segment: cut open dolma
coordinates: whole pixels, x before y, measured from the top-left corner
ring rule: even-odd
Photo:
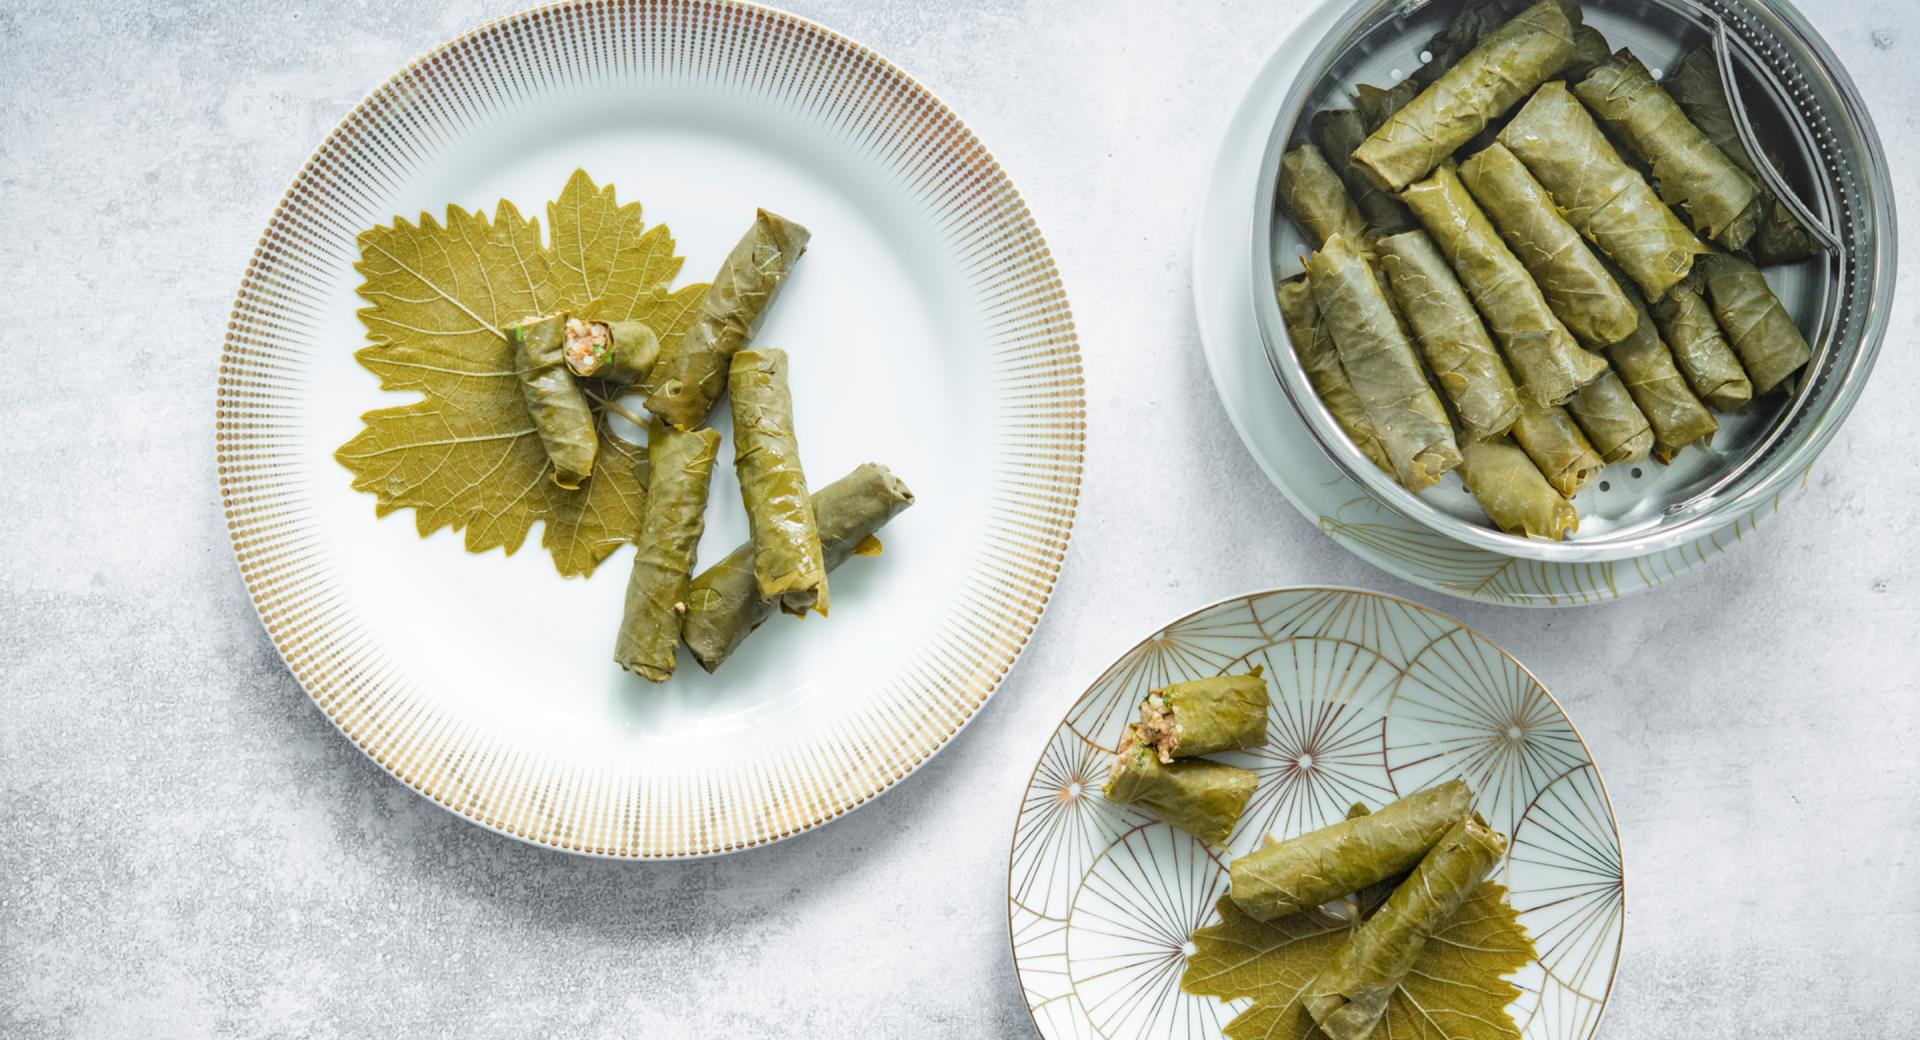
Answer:
[[[1481,440],[1501,435],[1511,427],[1520,410],[1517,389],[1503,359],[1484,328],[1468,294],[1428,235],[1418,229],[1379,239],[1375,245],[1386,280],[1430,368],[1453,405],[1468,440]]]
[[[1537,539],[1560,541],[1578,529],[1577,511],[1546,479],[1531,459],[1507,438],[1462,445],[1463,461],[1459,472],[1466,486],[1492,522],[1503,532]]]
[[[1685,213],[1697,231],[1729,248],[1741,248],[1755,231],[1760,214],[1757,183],[1706,136],[1631,53],[1623,49],[1574,85],[1574,93],[1650,172],[1663,200]]]
[[[1695,257],[1710,251],[1666,205],[1638,172],[1624,162],[1589,114],[1561,81],[1543,84],[1497,137],[1548,190],[1568,221],[1634,280],[1649,301],[1657,302],[1689,273]]]
[[[565,364],[565,314],[525,317],[511,327],[510,336],[515,347],[516,373],[530,420],[554,468],[550,477],[559,488],[576,489],[591,475],[598,447],[593,413]]]
[[[1350,155],[1367,136],[1367,128],[1358,110],[1342,108],[1318,112],[1311,119],[1311,134],[1327,163],[1340,173],[1355,208],[1365,222],[1369,233],[1376,235],[1392,234],[1411,229],[1417,226],[1407,209],[1389,194],[1383,191],[1354,164]]]
[[[1654,434],[1649,420],[1640,410],[1617,373],[1610,371],[1584,388],[1566,403],[1566,411],[1572,415],[1604,462],[1609,464],[1644,460],[1654,445]]]
[[[1365,239],[1366,223],[1348,195],[1344,183],[1318,148],[1312,144],[1301,144],[1284,155],[1279,169],[1277,191],[1283,207],[1316,249],[1335,234],[1345,235],[1357,242]]]
[[[577,376],[609,380],[626,386],[639,385],[651,371],[658,358],[660,347],[657,335],[645,322],[634,320],[610,322],[569,318],[566,324],[566,360],[569,369]]]
[[[1772,291],[1763,274],[1747,260],[1727,254],[1716,254],[1700,261],[1706,294],[1719,325],[1725,332],[1758,394],[1767,394],[1779,388],[1811,359],[1811,350],[1796,324]]]
[[[827,570],[814,510],[801,463],[794,426],[784,350],[742,350],[733,355],[728,387],[731,396],[736,469],[748,517],[754,550],[756,580],[763,599],[776,600],[787,613],[803,614],[810,609],[826,614],[829,608]]]
[[[659,421],[650,424],[648,495],[626,593],[623,617],[616,641],[614,659],[621,667],[655,683],[667,681],[673,674],[697,546],[702,533],[708,490],[720,440],[717,430],[678,431]]]
[[[1318,306],[1306,277],[1302,275],[1282,282],[1277,288],[1279,303],[1292,347],[1317,395],[1349,438],[1366,457],[1388,473],[1395,472],[1363,404],[1354,390],[1332,341],[1331,333],[1320,320]]]
[[[1403,107],[1391,115],[1354,153],[1354,158],[1383,187],[1397,191],[1425,175],[1565,65],[1575,52],[1573,23],[1553,0],[1539,0],[1483,39]]]
[[[1653,318],[1634,300],[1642,319],[1632,336],[1609,349],[1608,356],[1633,400],[1650,424],[1654,434],[1654,456],[1663,463],[1669,463],[1683,447],[1710,439],[1719,426],[1703,403],[1688,386],[1666,344],[1662,341]]]
[[[705,293],[686,332],[665,344],[648,382],[647,410],[680,428],[689,429],[701,423],[727,385],[730,360],[756,334],[767,309],[809,243],[810,233],[805,227],[760,209],[752,226],[731,251]]]
[[[1538,286],[1555,315],[1583,346],[1596,351],[1626,339],[1637,328],[1639,314],[1597,257],[1559,211],[1546,190],[1508,149],[1496,142],[1461,163],[1458,170],[1461,180]]]
[[[1402,197],[1431,236],[1484,317],[1519,382],[1524,397],[1541,406],[1561,403],[1606,371],[1605,360],[1581,348],[1554,313],[1537,284],[1501,238],[1465,187],[1452,164],[1447,162],[1402,193]]]
[[[1135,737],[1154,748],[1162,764],[1216,752],[1260,747],[1266,742],[1269,695],[1262,668],[1258,666],[1242,675],[1222,675],[1173,684],[1149,692],[1140,705],[1140,719]]]
[[[1567,411],[1561,407],[1538,407],[1524,403],[1512,430],[1513,437],[1549,484],[1565,498],[1571,499],[1602,470],[1604,463]]]
[[[1322,327],[1328,328],[1344,368],[1371,421],[1401,484],[1414,492],[1433,485],[1446,472],[1459,464],[1459,453],[1445,409],[1429,384],[1413,349],[1358,243],[1337,234],[1307,260],[1309,282],[1318,304]]]
[[[1185,759],[1164,765],[1150,744],[1138,738],[1137,727],[1130,726],[1102,792],[1109,801],[1139,806],[1172,826],[1217,845],[1226,843],[1258,782],[1252,771],[1205,759]]]
[[[1741,140],[1713,52],[1703,45],[1688,52],[1667,74],[1661,84],[1692,122],[1725,156],[1753,178],[1757,191],[1758,224],[1752,237],[1746,241],[1745,248],[1760,266],[1791,262],[1818,254],[1820,245],[1761,179],[1759,168]],[[1761,157],[1781,169],[1776,156],[1768,151]]]
[[[681,635],[698,663],[709,673],[717,669],[751,633],[775,613],[776,603],[761,598],[755,573],[753,542],[746,542],[694,578],[687,597],[688,608]],[[914,496],[904,483],[884,466],[869,462],[811,495],[827,569],[832,571],[854,555],[877,555],[881,549],[876,533],[891,519],[913,504]]]
[[[1752,383],[1721,331],[1708,302],[1689,286],[1679,285],[1670,290],[1668,297],[1650,309],[1672,351],[1676,362],[1694,392],[1717,411],[1736,412],[1746,408],[1753,396]]]
[[[1329,1040],[1367,1040],[1385,1014],[1390,997],[1404,979],[1432,935],[1444,927],[1472,891],[1483,881],[1505,851],[1505,840],[1476,816],[1457,821],[1422,858],[1407,881],[1401,884],[1375,914],[1355,929],[1301,996],[1301,1003]]]
[[[1413,869],[1442,837],[1469,816],[1473,793],[1463,781],[1453,780],[1398,800],[1373,813],[1354,816],[1318,830],[1262,847],[1233,861],[1229,867],[1231,899],[1238,908],[1256,920],[1267,921],[1311,909]]]

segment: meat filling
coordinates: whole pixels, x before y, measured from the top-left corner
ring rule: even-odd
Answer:
[[[604,322],[589,322],[570,317],[565,326],[565,354],[568,366],[576,375],[585,377],[594,375],[606,361],[610,348],[610,327]]]
[[[1175,717],[1173,709],[1158,691],[1149,694],[1141,706],[1140,723],[1138,728],[1139,738],[1154,748],[1160,761],[1164,764],[1171,763],[1174,759],[1173,752],[1179,744],[1180,725]]]

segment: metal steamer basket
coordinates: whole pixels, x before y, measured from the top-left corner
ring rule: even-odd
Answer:
[[[1392,85],[1426,61],[1425,45],[1459,9],[1446,0],[1359,0],[1309,55],[1274,121],[1258,178],[1250,249],[1257,322],[1275,375],[1325,454],[1377,499],[1413,521],[1461,543],[1511,556],[1566,562],[1626,559],[1660,551],[1707,535],[1774,501],[1783,488],[1802,479],[1859,397],[1885,334],[1894,282],[1896,249],[1892,191],[1882,147],[1854,84],[1804,19],[1781,0],[1583,0],[1584,19],[1617,48],[1629,48],[1659,77],[1686,51],[1703,43],[1712,47],[1744,140],[1770,187],[1824,246],[1821,256],[1765,270],[1769,281],[1814,350],[1789,393],[1766,396],[1740,415],[1716,414],[1721,427],[1708,448],[1688,448],[1666,467],[1652,460],[1609,467],[1574,499],[1582,523],[1566,543],[1510,536],[1491,526],[1455,474],[1423,493],[1410,493],[1361,455],[1316,396],[1291,350],[1273,288],[1277,281],[1299,271],[1310,246],[1281,210],[1273,187],[1283,152],[1307,137],[1308,118],[1320,109],[1346,107],[1356,84]]]

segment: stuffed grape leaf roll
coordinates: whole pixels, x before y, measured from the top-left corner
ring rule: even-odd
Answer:
[[[750,539],[694,578],[687,597],[688,609],[682,628],[682,638],[702,668],[711,673],[731,655],[745,639],[775,612],[775,602],[761,598],[755,573],[753,544]],[[905,484],[884,466],[869,462],[811,495],[827,569],[832,571],[855,555],[877,555],[881,547],[875,533],[916,500]]]
[[[1331,333],[1320,320],[1319,308],[1307,279],[1302,275],[1283,282],[1277,287],[1279,303],[1292,347],[1317,395],[1349,438],[1366,457],[1388,473],[1395,472],[1362,401],[1355,392],[1332,341]]]
[[[766,312],[811,238],[807,228],[761,209],[751,227],[731,251],[700,301],[696,314],[684,333],[665,345],[648,381],[647,410],[678,427],[688,430],[701,423],[727,385],[730,360],[757,333]]]
[[[1604,359],[1581,348],[1555,314],[1535,281],[1509,249],[1466,189],[1450,162],[1402,192],[1402,198],[1425,227],[1479,309],[1513,369],[1525,397],[1541,406],[1560,404],[1607,371]]]
[[[1655,439],[1649,420],[1640,410],[1617,373],[1610,371],[1584,388],[1566,403],[1566,409],[1580,426],[1603,461],[1610,464],[1643,460],[1650,454]]]
[[[1812,358],[1809,346],[1789,314],[1772,291],[1763,274],[1748,261],[1728,254],[1717,254],[1701,260],[1703,280],[1716,319],[1737,352],[1757,394],[1767,394],[1780,387]]]
[[[1764,266],[1801,260],[1819,253],[1820,245],[1762,180],[1756,161],[1743,144],[1713,54],[1707,47],[1699,47],[1689,52],[1667,74],[1662,85],[1693,123],[1730,160],[1753,178],[1757,190],[1758,226],[1744,246],[1756,263]],[[1769,152],[1762,157],[1780,168],[1777,158]]]
[[[1551,310],[1582,345],[1597,351],[1629,337],[1638,325],[1639,313],[1574,227],[1566,221],[1546,191],[1512,152],[1496,142],[1461,163],[1457,172],[1466,187],[1500,233],[1501,237],[1538,285]]]
[[[1280,165],[1277,190],[1282,205],[1316,249],[1335,234],[1345,235],[1357,242],[1365,240],[1366,223],[1348,195],[1344,183],[1318,148],[1312,144],[1301,144],[1285,154]]]
[[[1254,791],[1258,780],[1252,771],[1205,759],[1185,759],[1163,765],[1152,745],[1140,739],[1136,727],[1130,726],[1102,792],[1110,802],[1136,805],[1177,828],[1211,843],[1225,845]]]
[[[1509,440],[1500,439],[1462,445],[1463,461],[1459,471],[1463,481],[1494,525],[1504,532],[1534,539],[1560,541],[1578,529],[1577,510],[1549,483],[1529,457]]]
[[[1390,288],[1430,368],[1448,397],[1468,439],[1481,440],[1505,434],[1519,413],[1519,401],[1515,384],[1465,290],[1427,234],[1417,229],[1377,240],[1375,247]]]
[[[1302,1004],[1329,1040],[1367,1040],[1385,1014],[1390,996],[1405,978],[1431,936],[1445,926],[1454,913],[1499,861],[1505,850],[1505,840],[1476,816],[1458,821],[1425,855],[1406,882],[1397,887],[1384,905],[1354,931],[1301,996]]]
[[[1311,909],[1413,869],[1441,837],[1469,816],[1473,796],[1466,782],[1453,780],[1402,798],[1370,814],[1359,814],[1315,831],[1266,845],[1229,864],[1230,898],[1239,909],[1257,920],[1266,921]]]
[[[1706,136],[1631,53],[1623,49],[1573,86],[1578,97],[1650,172],[1664,202],[1682,209],[1698,232],[1732,249],[1742,248],[1754,232],[1760,216],[1757,182]]]
[[[1538,0],[1485,38],[1373,132],[1354,153],[1354,158],[1384,189],[1399,190],[1422,177],[1559,70],[1575,55],[1574,25],[1554,0]]]
[[[654,683],[666,682],[673,674],[697,546],[703,530],[708,489],[721,435],[712,429],[679,431],[657,420],[650,425],[648,495],[625,598],[625,605],[614,653],[616,663]]]
[[[645,322],[634,320],[608,322],[568,318],[565,329],[567,366],[579,377],[610,380],[623,386],[637,385],[645,379],[657,361],[660,349],[658,336]]]
[[[553,467],[551,478],[560,488],[577,489],[591,475],[598,448],[595,420],[585,397],[565,365],[565,313],[523,318],[509,330],[515,347],[516,373],[530,420]]]
[[[1721,331],[1708,302],[1689,286],[1680,285],[1673,288],[1666,299],[1652,307],[1653,317],[1672,349],[1677,364],[1695,393],[1718,411],[1735,413],[1750,404],[1753,394],[1752,383]]]
[[[1561,406],[1542,408],[1524,403],[1512,430],[1512,436],[1552,487],[1564,497],[1570,499],[1599,473],[1604,463],[1568,412]]]
[[[1176,683],[1149,692],[1140,705],[1140,720],[1136,732],[1137,739],[1153,747],[1162,763],[1218,752],[1259,747],[1266,742],[1269,695],[1262,668],[1256,665],[1250,672],[1238,675],[1223,675]]]
[[[1322,326],[1328,328],[1344,368],[1371,421],[1400,483],[1414,492],[1433,485],[1446,472],[1459,464],[1459,454],[1447,413],[1428,382],[1413,349],[1358,243],[1337,234],[1307,260],[1309,282],[1319,308]]]
[[[1637,284],[1649,301],[1658,302],[1690,272],[1695,257],[1711,252],[1665,204],[1638,172],[1623,161],[1590,115],[1560,81],[1543,84],[1500,133],[1496,139],[1520,159],[1548,191],[1569,222]]]
[[[1663,463],[1669,463],[1683,447],[1710,439],[1719,425],[1682,376],[1651,315],[1635,300],[1641,320],[1632,336],[1608,349],[1608,356],[1632,398],[1649,423],[1654,433],[1654,456]]]
[[[729,384],[732,406],[736,470],[751,529],[757,584],[763,598],[777,601],[783,611],[800,615],[811,609],[825,615],[829,609],[827,572],[817,521],[801,463],[794,423],[784,350],[741,350],[732,356]]]
[[[1367,129],[1358,110],[1345,108],[1317,112],[1311,120],[1311,134],[1326,161],[1339,172],[1355,207],[1371,234],[1380,235],[1397,233],[1417,226],[1404,205],[1375,185],[1351,159],[1352,152],[1366,137]]]

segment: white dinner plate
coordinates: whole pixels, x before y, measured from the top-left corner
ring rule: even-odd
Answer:
[[[1805,486],[1805,477],[1730,525],[1687,543],[1642,557],[1590,563],[1563,563],[1518,559],[1467,546],[1422,527],[1372,498],[1321,452],[1275,377],[1256,325],[1248,263],[1256,177],[1271,124],[1307,54],[1330,29],[1347,3],[1329,0],[1313,10],[1274,50],[1244,93],[1224,132],[1207,185],[1193,251],[1193,283],[1199,330],[1207,363],[1230,420],[1265,473],[1302,514],[1355,554],[1395,576],[1442,593],[1495,604],[1542,607],[1581,605],[1615,600],[1674,581],[1730,549]]]
[[[1049,251],[1019,195],[986,148],[923,86],[873,52],[807,20],[732,0],[554,4],[490,23],[433,50],[367,97],[321,145],[274,213],[239,292],[220,367],[216,454],[238,565],[274,643],[317,704],[367,754],[425,796],[477,823],[543,846],[622,858],[708,855],[778,840],[861,805],[935,754],[995,691],[1039,621],[1067,546],[1081,475],[1084,401],[1073,321]],[[670,229],[684,262],[675,286],[709,280],[760,205],[808,225],[813,239],[755,341],[790,353],[797,428],[809,478],[817,487],[872,459],[893,468],[918,500],[881,533],[886,552],[834,572],[831,619],[771,620],[711,677],[683,653],[674,680],[657,688],[619,670],[610,657],[633,549],[622,546],[588,578],[561,578],[534,530],[516,552],[469,553],[449,527],[420,537],[412,510],[380,517],[333,452],[361,429],[362,412],[409,403],[361,367],[356,235],[371,226],[507,201],[538,217],[578,167]],[[721,448],[699,559],[714,562],[748,535],[728,445]]]
[[[1484,636],[1441,614],[1397,598],[1354,590],[1297,587],[1235,597],[1177,619],[1124,653],[1073,705],[1045,747],[1020,805],[1010,856],[1007,906],[1014,961],[1027,1005],[1045,1038],[1211,1040],[1249,1003],[1188,994],[1179,987],[1194,930],[1214,922],[1230,860],[1256,849],[1266,835],[1281,840],[1339,821],[1357,800],[1373,808],[1457,776],[1474,787],[1477,810],[1510,841],[1494,874],[1535,946],[1536,958],[1511,978],[1520,995],[1507,1009],[1527,1040],[1587,1040],[1594,1035],[1611,989],[1624,935],[1624,871],[1620,840],[1607,792],[1586,745],[1551,694],[1524,667]],[[1213,847],[1130,806],[1109,803],[1100,792],[1119,743],[1147,691],[1180,681],[1243,671],[1263,665],[1271,699],[1267,744],[1255,750],[1211,756],[1255,771],[1259,783],[1226,848]]]

